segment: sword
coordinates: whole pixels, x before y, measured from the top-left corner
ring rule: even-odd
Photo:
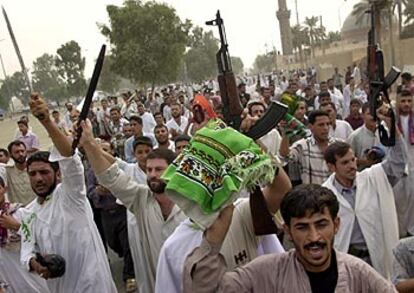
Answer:
[[[31,82],[29,78],[28,73],[23,60],[20,50],[18,46],[17,41],[13,32],[10,21],[9,20],[6,12],[3,6],[2,5],[2,10],[7,26],[12,42],[18,58],[23,73],[26,79],[27,85],[30,92],[33,92],[33,90]]]
[[[96,89],[101,71],[102,70],[105,54],[106,46],[102,45],[101,49],[96,62],[92,77],[91,78],[82,109],[77,122],[77,126],[76,136],[72,144],[72,152],[74,153],[79,141],[82,134],[82,128],[78,126],[80,125],[81,121],[85,121],[89,112],[92,103],[93,95]]]

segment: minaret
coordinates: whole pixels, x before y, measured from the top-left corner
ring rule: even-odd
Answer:
[[[282,47],[283,55],[288,55],[292,54],[292,40],[290,23],[289,18],[290,20],[290,12],[287,8],[286,0],[278,0],[279,9],[276,13],[279,22]]]

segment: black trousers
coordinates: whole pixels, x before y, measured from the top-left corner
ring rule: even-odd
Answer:
[[[108,246],[117,253],[119,257],[123,257],[124,262],[123,275],[123,279],[124,281],[130,278],[135,278],[133,262],[130,250],[128,238],[127,223],[127,218],[126,207],[119,205],[115,208],[110,210],[102,210],[101,215],[102,223],[105,236]]]

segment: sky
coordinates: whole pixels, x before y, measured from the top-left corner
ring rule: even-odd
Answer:
[[[79,42],[86,60],[85,77],[90,76],[101,45],[108,42],[101,34],[96,23],[108,23],[108,16],[106,10],[107,5],[122,5],[124,0],[0,0],[0,4],[4,6],[11,23],[27,68],[31,69],[33,61],[44,53],[55,54],[57,49],[63,44],[71,40]],[[217,10],[219,9],[225,25],[230,55],[241,57],[246,67],[251,67],[256,56],[271,51],[274,47],[281,52],[279,24],[275,15],[278,8],[278,0],[156,0],[172,6],[182,20],[190,19],[193,24],[201,26],[208,30],[213,29],[214,34],[218,38],[218,31],[216,27],[209,27],[204,25],[205,21],[214,19]],[[323,24],[329,31],[340,30],[341,25],[352,10],[353,5],[360,1],[356,0],[296,0],[299,12],[299,21],[303,23],[304,17],[317,16],[322,16]],[[1,14],[0,25],[0,53],[3,59],[7,75],[11,75],[20,68],[4,19]],[[290,22],[292,26],[296,23],[295,0],[286,0],[291,13]],[[4,78],[1,72],[0,79]]]

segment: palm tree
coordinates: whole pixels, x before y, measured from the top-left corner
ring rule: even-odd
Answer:
[[[296,25],[293,27],[291,27],[292,37],[292,41],[293,47],[299,51],[299,53],[300,63],[304,69],[303,46],[309,45],[309,39],[307,36],[305,29],[300,25]]]
[[[338,31],[330,31],[327,36],[327,40],[328,44],[331,44],[335,42],[341,41],[341,33]]]
[[[318,20],[318,17],[314,16],[310,17],[306,17],[304,23],[306,27],[306,31],[308,35],[309,39],[309,43],[313,57],[315,57],[315,54],[314,47],[317,40],[318,30],[317,24]]]

